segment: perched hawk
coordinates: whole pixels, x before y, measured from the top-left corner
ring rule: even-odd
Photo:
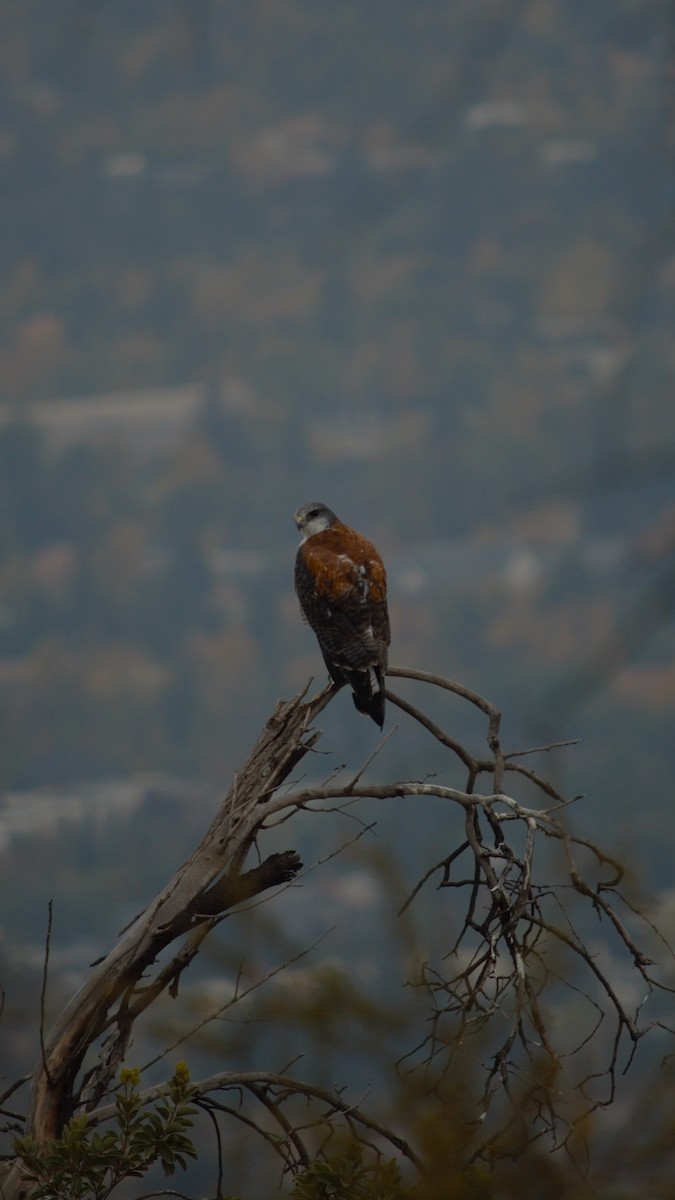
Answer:
[[[294,517],[302,538],[295,564],[295,587],[304,617],[314,631],[330,675],[338,686],[350,685],[357,710],[369,715],[382,729],[385,709],[384,680],[387,664],[390,635],[386,595],[386,573],[379,553],[370,541],[340,521],[329,508],[317,501],[302,505]]]

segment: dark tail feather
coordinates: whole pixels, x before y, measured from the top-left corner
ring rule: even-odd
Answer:
[[[348,680],[352,688],[354,704],[358,711],[371,717],[374,722],[382,729],[384,724],[385,712],[384,674],[381,669],[375,668],[377,686],[373,689],[370,671],[358,674],[353,673]]]

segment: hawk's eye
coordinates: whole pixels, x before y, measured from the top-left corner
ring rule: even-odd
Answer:
[[[307,514],[307,519],[312,520],[319,516],[321,511],[319,507],[311,508]]]

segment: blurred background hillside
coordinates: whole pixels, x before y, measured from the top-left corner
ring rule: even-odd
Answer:
[[[226,786],[275,701],[325,677],[314,639],[301,622],[292,590],[294,510],[307,499],[321,499],[378,543],[389,567],[394,663],[441,671],[484,693],[504,711],[508,749],[569,737],[581,743],[548,764],[562,786],[589,797],[577,821],[631,859],[650,889],[670,888],[675,837],[670,787],[675,761],[675,410],[674,9],[664,0],[341,0],[337,5],[295,0],[7,0],[0,9],[0,776],[5,945],[42,927],[48,895],[92,937],[87,870],[129,905],[145,903],[166,862],[177,865],[199,831],[169,787],[170,822],[153,819],[156,779],[184,779],[212,794]],[[377,734],[341,695],[324,716],[327,746],[342,760],[369,754]],[[403,722],[387,753],[403,777],[434,769],[436,750],[414,738]],[[88,803],[92,812],[134,814],[134,834],[153,841],[152,865],[129,848],[105,823],[81,832]]]

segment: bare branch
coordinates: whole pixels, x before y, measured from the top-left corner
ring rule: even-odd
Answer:
[[[232,1090],[247,1090],[270,1111],[270,1096],[279,1113],[285,1101],[294,1096],[313,1099],[326,1107],[328,1111],[342,1114],[371,1132],[383,1138],[418,1169],[423,1170],[422,1161],[405,1139],[356,1106],[349,1103],[339,1094],[287,1075],[260,1071],[243,1072],[220,1072],[194,1084],[194,1098],[196,1102],[214,1104],[214,1097],[220,1093]],[[114,1116],[115,1105],[108,1105],[89,1114],[92,1123],[99,1124]],[[166,1085],[142,1091],[141,1097],[142,1103],[148,1103],[166,1093]],[[285,1118],[279,1123],[285,1127]]]
[[[48,916],[43,963],[40,996],[40,1025],[39,1030],[42,1064],[49,1083],[52,1082],[47,1061],[44,1036],[45,1026],[45,1011],[49,964],[53,913],[53,903],[51,898],[48,903]]]

